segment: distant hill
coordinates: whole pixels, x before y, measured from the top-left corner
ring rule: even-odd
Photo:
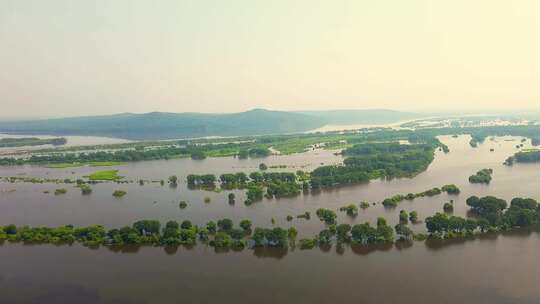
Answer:
[[[136,140],[188,138],[210,136],[232,136],[273,134],[303,132],[322,127],[328,124],[340,125],[355,124],[387,124],[422,117],[420,114],[387,110],[344,110],[289,112],[255,109],[247,112],[216,114],[194,113],[177,113],[155,112],[140,114],[127,113],[112,115],[79,117],[0,122],[0,133],[62,136],[69,135],[103,136]]]
[[[322,118],[300,113],[273,111],[256,109],[250,111],[237,113],[223,114],[185,113],[172,113],[156,112],[141,114],[126,113],[113,115],[18,121],[0,122],[0,132],[15,134],[52,135],[78,135],[101,136],[138,140],[147,139],[166,139],[211,136],[256,135],[268,134],[302,132],[325,126],[326,122]]]
[[[372,110],[340,110],[318,111],[302,111],[296,113],[304,114],[321,118],[329,124],[339,125],[356,124],[384,124],[395,123],[401,121],[425,117],[426,115],[416,113],[404,112],[381,109],[376,109]]]

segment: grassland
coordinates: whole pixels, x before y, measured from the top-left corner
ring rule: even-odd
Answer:
[[[92,181],[116,181],[121,179],[122,177],[118,175],[118,170],[105,170],[103,171],[99,171],[95,172],[88,176],[88,179]]]

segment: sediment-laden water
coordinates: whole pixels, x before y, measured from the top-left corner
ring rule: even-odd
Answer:
[[[151,247],[127,248],[117,251],[108,248],[90,249],[78,245],[68,246],[5,244],[0,247],[0,296],[3,303],[59,303],[66,302],[89,303],[277,303],[457,303],[534,303],[540,301],[540,291],[536,283],[540,277],[537,254],[540,249],[540,235],[534,232],[521,231],[517,233],[484,237],[462,242],[416,242],[409,246],[324,248],[311,250],[249,250],[216,253],[213,248],[201,245],[191,248],[164,249]],[[445,202],[454,199],[454,214],[465,216],[468,209],[464,201],[471,195],[494,195],[508,200],[517,196],[540,198],[540,164],[519,164],[509,167],[501,165],[506,158],[516,152],[520,138],[505,137],[489,138],[477,148],[470,148],[467,136],[440,138],[452,150],[447,155],[439,151],[428,170],[411,179],[379,180],[370,183],[290,198],[266,200],[245,207],[243,192],[235,190],[236,204],[228,205],[226,190],[220,193],[186,189],[185,175],[192,173],[252,172],[263,162],[269,165],[287,165],[286,170],[311,170],[321,164],[339,163],[342,158],[328,151],[313,151],[301,154],[246,160],[215,158],[198,161],[186,159],[132,163],[116,167],[124,178],[136,182],[128,184],[106,183],[95,185],[91,195],[85,197],[72,185],[17,183],[0,183],[0,223],[39,226],[103,224],[108,227],[119,227],[140,219],[179,220],[189,219],[200,226],[210,220],[230,218],[237,222],[245,218],[252,220],[255,226],[271,227],[272,217],[280,227],[296,226],[302,236],[313,236],[325,227],[314,215],[309,221],[298,218],[288,223],[285,218],[323,207],[334,209],[364,200],[377,203],[352,218],[338,211],[338,221],[349,223],[375,222],[377,217],[384,216],[392,226],[397,223],[399,210],[417,210],[420,220],[441,210]],[[0,176],[29,176],[47,178],[77,178],[103,168],[88,167],[59,169],[26,166],[0,169]],[[402,202],[395,210],[385,209],[380,203],[384,198],[400,193],[419,192],[445,184],[455,184],[462,190],[459,196],[441,195]],[[491,185],[469,184],[468,176],[483,168],[494,169]],[[158,181],[176,174],[182,182],[175,188],[150,182],[140,187],[137,180]],[[112,192],[117,189],[127,190],[127,195],[120,199],[113,198]],[[69,189],[65,196],[52,194],[57,187]],[[426,230],[423,224],[411,225],[416,232]],[[189,202],[186,210],[178,207],[180,199]],[[204,203],[204,197],[211,197],[211,203]]]

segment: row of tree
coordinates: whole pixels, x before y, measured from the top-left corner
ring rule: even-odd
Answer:
[[[237,149],[239,157],[245,152],[246,156],[259,157],[269,156],[270,152],[266,147],[257,147],[249,149],[244,149],[246,144],[227,143],[218,145],[191,145],[179,146],[175,145],[155,147],[147,147],[140,145],[133,148],[114,151],[103,151],[76,153],[66,153],[35,154],[27,158],[14,158],[8,157],[4,158],[0,158],[0,165],[46,164],[63,163],[111,162],[125,162],[150,160],[171,159],[183,156],[189,156],[193,159],[198,160],[206,158],[208,152],[215,150],[233,150]],[[57,139],[53,144],[60,144]]]
[[[76,242],[93,247],[101,245],[110,246],[135,245],[156,245],[163,246],[194,245],[199,241],[206,243],[217,248],[243,248],[247,246],[256,247],[281,247],[285,248],[289,246],[289,241],[294,241],[297,234],[296,229],[292,227],[288,229],[277,227],[269,229],[265,228],[256,228],[252,231],[252,223],[248,220],[242,220],[237,228],[231,219],[222,219],[216,222],[210,221],[205,226],[199,227],[186,220],[180,223],[176,221],[168,221],[163,228],[160,222],[155,220],[144,220],[138,221],[129,226],[107,230],[102,225],[96,225],[85,227],[76,227],[69,225],[54,228],[44,227],[34,227],[9,225],[0,227],[0,240],[7,240],[15,242],[69,244]]]
[[[97,246],[101,245],[112,246],[149,244],[162,246],[193,245],[199,241],[218,248],[273,247],[287,248],[296,238],[299,232],[293,227],[286,229],[278,227],[252,229],[252,222],[244,219],[236,227],[232,220],[224,218],[216,222],[211,221],[203,226],[197,226],[187,220],[180,222],[168,221],[163,228],[160,222],[155,220],[140,220],[129,226],[107,230],[101,224],[85,227],[76,227],[69,225],[54,228],[44,227],[34,227],[9,225],[0,227],[0,240],[7,240],[15,242],[67,244],[79,242],[87,246]],[[540,224],[540,206],[536,200],[528,198],[513,198],[509,207],[505,200],[491,196],[481,197],[472,196],[466,200],[475,218],[464,218],[443,213],[438,213],[425,219],[426,228],[431,239],[446,239],[470,236],[478,232],[497,231],[506,231]],[[422,234],[415,234],[408,226],[409,221],[414,223],[418,221],[417,212],[408,213],[402,210],[399,214],[399,223],[392,228],[384,218],[378,218],[376,226],[366,223],[353,225],[336,223],[336,213],[329,209],[322,208],[317,210],[316,215],[327,225],[315,238],[300,240],[300,247],[306,249],[330,244],[334,242],[343,243],[363,244],[392,243],[396,238],[401,240],[422,239]]]
[[[385,199],[382,202],[383,206],[390,208],[395,208],[400,203],[405,200],[413,200],[420,197],[430,197],[441,194],[443,192],[445,192],[452,195],[456,195],[460,193],[460,189],[454,184],[448,184],[450,185],[445,185],[440,188],[436,187],[422,192],[417,193],[399,194],[393,196]]]
[[[451,216],[445,213],[438,213],[433,216],[426,218],[426,228],[433,238],[450,238],[467,235],[472,235],[477,229],[481,232],[492,231],[505,231],[513,229],[532,226],[540,223],[540,208],[536,200],[529,198],[514,198],[510,203],[510,208],[505,200],[493,196],[479,197],[473,196],[467,199],[466,203],[470,208],[475,217],[466,219],[456,216]]]

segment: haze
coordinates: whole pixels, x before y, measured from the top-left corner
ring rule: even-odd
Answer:
[[[237,1],[52,1],[0,0],[0,105],[2,118],[63,116],[158,111],[183,112],[234,112],[258,107],[280,110],[344,109],[384,108],[411,111],[539,109],[540,43],[538,39],[540,1],[393,0],[361,1]]]

